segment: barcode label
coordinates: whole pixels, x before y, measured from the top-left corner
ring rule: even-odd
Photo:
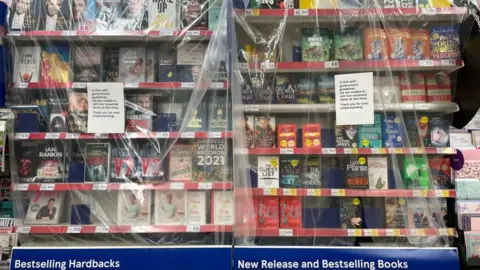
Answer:
[[[291,229],[279,229],[279,236],[288,237],[292,237],[293,235],[293,230]]]
[[[103,184],[93,184],[93,190],[107,190],[107,186],[109,186],[105,183],[101,183]]]
[[[294,149],[292,148],[280,148],[280,154],[294,154]]]
[[[200,225],[196,224],[194,225],[187,225],[186,230],[188,232],[200,232]]]
[[[325,68],[329,69],[332,68],[339,68],[339,62],[337,61],[327,61],[329,62],[324,62]]]
[[[41,184],[40,186],[40,190],[43,191],[53,191],[55,187],[55,184]]]
[[[95,229],[95,233],[109,233],[109,227],[107,226],[97,226]]]
[[[67,233],[79,233],[81,232],[81,228],[83,227],[79,226],[68,226],[66,234]]]

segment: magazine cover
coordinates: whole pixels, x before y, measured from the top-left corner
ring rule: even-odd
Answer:
[[[13,76],[13,81],[15,85],[19,85],[20,83],[39,82],[40,78],[40,46],[31,46],[25,47],[15,46],[15,54],[14,58],[15,60]]]
[[[138,94],[134,95],[127,95],[127,100],[132,104],[127,104],[125,113],[126,121],[126,132],[147,132],[152,130],[153,98],[151,94]]]
[[[232,168],[231,159],[228,157],[231,150],[231,146],[230,142],[224,139],[195,139],[193,146],[193,181],[204,182],[228,182],[232,180]]]
[[[141,225],[149,225],[151,216],[151,190],[128,190],[126,191],[119,191],[118,196],[118,210],[117,225],[130,225],[134,226]]]
[[[233,191],[213,191],[211,197],[211,223],[218,225],[234,225],[234,204]]]
[[[69,92],[69,100],[68,115],[69,119],[68,124],[70,132],[79,133],[87,133],[88,113],[88,100],[87,93],[75,92]]]
[[[185,196],[186,192],[178,190],[179,191],[171,190],[155,190],[155,217],[154,224],[159,225],[181,225],[185,224],[185,211],[186,203]]]
[[[105,31],[112,30],[114,22],[120,17],[122,5],[121,7],[121,0],[96,0],[96,30],[101,31]]]
[[[175,30],[177,23],[177,0],[149,0],[149,7],[148,11],[149,19],[149,25],[148,30]]]
[[[25,224],[58,224],[62,211],[65,193],[64,192],[42,191],[37,191],[29,194],[30,203],[29,203],[25,219]]]
[[[169,176],[168,180],[172,182],[175,181],[185,181],[187,182],[192,181],[192,153],[193,149],[192,145],[188,144],[176,144],[172,146],[169,152]]]
[[[145,82],[145,68],[146,52],[145,48],[135,48],[120,48],[119,53],[119,81],[127,83],[134,83]]]
[[[14,0],[10,6],[9,11],[9,30],[20,31],[30,31],[37,30],[39,26],[40,18],[40,11],[42,0]]]
[[[38,160],[37,175],[36,182],[53,183],[59,183],[64,181],[66,175],[65,160],[66,156],[65,151],[65,147],[61,141],[46,141],[48,142],[39,145],[38,150]]]
[[[105,48],[103,52],[103,82],[119,82],[119,49],[117,48]]]
[[[54,44],[48,43],[42,47],[41,58],[42,59],[41,66],[41,83],[51,84],[54,83],[66,83],[70,81],[70,49],[68,44],[63,43],[59,44]]]
[[[100,82],[101,80],[102,69],[101,65],[102,53],[102,47],[91,47],[76,47],[74,51],[74,69],[73,67],[74,75],[74,82]]]
[[[92,32],[96,30],[96,0],[72,0],[72,29],[88,32]]]
[[[405,224],[407,220],[406,201],[404,198],[385,198],[385,212],[386,224],[386,228],[396,228],[401,229],[406,228]]]
[[[108,182],[110,177],[110,167],[111,145],[108,143],[87,143],[85,146],[85,182]]]
[[[45,30],[49,31],[56,30],[69,30],[71,25],[72,13],[72,5],[71,0],[40,0],[42,3],[42,15],[40,23],[40,30]]]
[[[181,28],[187,30],[208,30],[208,0],[182,0],[181,5]]]
[[[186,220],[188,225],[195,224],[202,225],[206,224],[207,216],[207,206],[206,191],[187,191],[186,214]]]

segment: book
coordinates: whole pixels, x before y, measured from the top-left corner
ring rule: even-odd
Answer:
[[[16,132],[35,132],[46,131],[47,127],[46,120],[48,120],[46,115],[45,115],[43,110],[37,105],[19,105],[15,106],[11,106],[11,109],[15,117],[15,122],[14,124]],[[24,121],[26,116],[30,121]]]
[[[267,76],[263,77],[252,77],[250,80],[252,84],[253,94],[253,101],[257,104],[274,104],[275,102],[275,93],[276,85],[275,85],[272,77],[270,76]]]
[[[297,129],[295,124],[281,124],[277,125],[277,146],[280,148],[296,148],[297,144]]]
[[[28,0],[24,1],[20,0],[13,1],[9,8],[9,30],[18,31],[29,31],[38,30],[40,20],[40,16],[41,0]]]
[[[145,82],[145,70],[146,52],[146,48],[134,47],[128,48],[119,48],[119,81],[127,83],[134,83]]]
[[[474,258],[475,259],[480,258],[480,234],[477,232],[465,232],[466,259]]]
[[[296,102],[299,104],[313,104],[317,103],[317,101],[318,97],[317,97],[315,81],[313,78],[299,78],[297,82],[297,95]]]
[[[302,203],[301,198],[295,197],[285,197],[279,197],[280,217],[280,228],[302,228]]]
[[[179,45],[176,49],[176,55],[177,55],[176,59],[177,65],[192,65],[201,66],[203,63],[205,55],[205,46],[203,43],[193,42],[188,42]]]
[[[120,5],[120,13],[119,17],[115,18],[111,24],[111,28],[116,31],[131,31],[146,30],[148,27],[148,0],[140,0],[135,2],[122,2]]]
[[[124,191],[118,191],[117,225],[130,225],[134,226],[141,225],[150,225],[151,213],[151,190],[128,190]]]
[[[254,144],[256,148],[276,148],[276,133],[275,116],[255,116],[255,129]]]
[[[181,0],[181,28],[185,30],[208,30],[208,0]]]
[[[426,133],[428,130],[428,123],[424,124],[420,122],[421,116],[420,117],[415,114],[405,114],[404,118],[405,124],[409,145],[411,147],[422,147],[424,139],[425,139]]]
[[[15,57],[14,55],[15,62],[13,76],[13,81],[15,85],[19,85],[20,83],[39,82],[40,78],[40,47],[36,46],[25,47],[17,46],[15,48]]]
[[[426,147],[449,147],[449,130],[450,125],[449,121],[442,116],[431,116],[428,120],[428,130],[425,138],[424,143]]]
[[[363,209],[361,199],[354,197],[352,198],[339,198],[340,221],[341,229],[358,229],[363,227],[362,212]]]
[[[451,25],[453,26],[448,26],[434,27],[430,29],[430,37],[431,55],[432,59],[445,59],[460,58],[461,54],[460,53],[459,25]]]
[[[388,189],[388,162],[387,157],[368,157],[368,167],[369,189]]]
[[[76,47],[74,51],[74,82],[101,82],[101,70],[102,49],[99,47]]]
[[[155,190],[155,215],[154,224],[163,225],[181,225],[185,224],[186,210],[186,200],[185,196],[186,192],[182,190]]]
[[[68,131],[67,120],[65,114],[66,113],[51,113],[50,116],[50,122],[48,130],[51,132],[66,132]]]
[[[303,124],[302,127],[302,144],[304,148],[317,147],[321,147],[321,125],[319,124]]]
[[[193,167],[192,168],[193,149],[192,145],[188,144],[174,144],[171,148],[169,152],[169,176],[168,180],[171,182],[180,181],[185,181],[187,182],[192,181]]]
[[[152,181],[165,181],[165,171],[163,159],[163,155],[162,151],[160,147],[150,142],[145,142],[144,144],[140,145],[137,150],[137,155],[138,159],[137,166],[137,170],[143,183],[148,183]]]
[[[207,217],[207,206],[206,191],[187,191],[186,200],[186,221],[188,225],[202,225],[206,224]]]
[[[231,149],[231,143],[225,139],[196,139],[193,144],[193,181],[204,182],[228,182],[232,180],[232,166],[231,159],[229,156]]]
[[[333,48],[332,32],[328,29],[322,28],[318,29],[312,28],[302,28],[302,60],[305,62],[311,62],[328,61],[333,60],[334,57]]]
[[[70,81],[70,49],[68,44],[63,43],[53,44],[48,43],[42,47],[41,58],[42,59],[41,66],[41,83],[51,84],[56,83],[66,83]]]
[[[103,52],[103,82],[119,82],[119,49],[117,48],[105,48]]]
[[[155,79],[156,74],[155,71],[155,50],[153,49],[147,49],[146,53],[146,57],[145,72],[146,82],[153,82],[157,81]],[[167,1],[169,0],[165,0]]]
[[[110,178],[110,168],[111,146],[109,143],[87,143],[85,146],[85,182],[108,182]]]
[[[383,146],[382,127],[382,119],[381,114],[376,113],[374,116],[374,124],[368,125],[358,125],[358,145],[362,148],[380,148]]]
[[[451,171],[450,160],[448,157],[440,156],[428,156],[428,163],[432,177],[433,183],[435,189],[449,189],[451,184]]]
[[[410,198],[407,203],[408,219],[408,228],[431,228],[431,217],[430,219],[431,214],[429,209],[427,205],[428,204],[426,199],[416,198]]]
[[[90,32],[94,32],[96,29],[96,0],[72,0],[72,29],[81,31]]]
[[[235,216],[234,215],[234,197],[232,191],[212,191],[211,200],[211,223],[217,225],[233,225]]]
[[[403,147],[404,145],[404,136],[402,119],[400,116],[392,115],[385,115],[383,125],[384,130],[383,135],[383,143],[386,148]]]
[[[363,52],[363,44],[362,35],[364,34],[357,30],[348,29],[339,33],[335,33],[334,38],[334,43],[335,57],[334,59],[338,61],[359,61],[363,60],[364,53]]]
[[[385,198],[385,214],[386,228],[390,228],[401,229],[406,228],[405,224],[407,223],[407,215],[406,202],[404,198]]]
[[[413,60],[417,60],[430,59],[430,30],[428,29],[422,28],[424,29],[410,29],[411,47],[412,45],[410,59]]]
[[[279,181],[279,157],[271,156],[259,156],[257,160],[258,187],[259,188],[280,188]]]
[[[157,80],[160,82],[172,82],[177,81],[177,75],[176,56],[175,47],[171,46],[162,47],[157,50],[157,61],[158,65],[157,70]]]
[[[364,60],[384,60],[388,59],[388,53],[387,46],[388,42],[386,33],[384,29],[376,28],[364,28]]]
[[[357,126],[353,125],[339,125],[335,126],[335,135],[336,147],[341,148],[357,148],[358,146],[358,131]]]
[[[148,10],[149,20],[148,18],[149,25],[148,30],[175,30],[177,25],[177,0],[149,0],[148,3],[149,7]]]
[[[185,129],[185,131],[205,131],[207,130],[207,126],[208,106],[206,100],[202,100],[198,105],[193,111],[187,125]],[[183,108],[184,117],[185,117],[188,109],[189,104],[190,103],[186,102],[182,104]]]
[[[405,186],[410,189],[429,189],[429,171],[426,158],[422,156],[405,156],[403,163],[403,181]]]
[[[428,206],[430,217],[429,216],[430,222],[433,228],[445,228],[447,225],[448,208],[447,207],[447,199],[445,198],[429,198],[426,203]]]
[[[280,187],[285,188],[298,188],[302,187],[302,183],[301,172],[302,171],[300,157],[288,156],[290,157],[281,157],[280,162]]]
[[[85,133],[89,130],[87,129],[88,121],[88,100],[87,93],[79,92],[69,92],[69,102],[68,113],[69,119],[68,124],[70,133],[71,132],[77,133],[81,132]]]
[[[96,0],[96,31],[106,31],[113,30],[114,22],[119,18],[121,14],[122,2],[121,0]]]
[[[193,83],[197,81],[201,73],[201,66],[199,65],[178,65],[176,68],[176,72],[177,80],[181,82],[189,82]]]
[[[308,157],[303,160],[302,167],[302,174],[301,172],[302,183],[303,187],[321,188],[322,186],[322,178],[321,161],[319,157]]]
[[[257,199],[257,228],[263,228],[268,229],[268,228],[272,229],[279,228],[279,201],[278,197],[262,196],[258,196]]]
[[[316,80],[316,90],[318,101],[318,103],[323,104],[334,104],[335,102],[335,84],[334,77],[330,76],[322,76]]]
[[[367,158],[359,156],[361,157],[352,157],[348,159],[345,165],[345,170],[346,188],[351,189],[369,189],[369,178]]]
[[[39,145],[38,150],[38,164],[36,178],[36,182],[51,183],[60,183],[64,181],[66,175],[65,160],[66,156],[65,151],[65,147],[61,141],[48,141]]]
[[[250,115],[246,115],[244,116],[245,130],[244,134],[245,138],[245,147],[248,148],[254,148],[254,139],[255,135],[254,124],[254,116]]]
[[[276,75],[275,79],[276,83],[275,94],[276,100],[276,104],[295,104],[296,102],[296,98],[297,88],[295,79],[291,77],[287,76]]]
[[[28,208],[27,210],[25,220],[25,224],[33,225],[37,225],[58,224],[63,209],[63,205],[65,193],[64,192],[44,191],[35,191],[28,194],[29,200]]]
[[[126,123],[126,132],[142,132],[144,133],[152,130],[153,101],[152,94],[137,94],[135,95],[127,95],[127,99],[125,115]]]
[[[134,181],[138,177],[134,158],[136,154],[133,149],[131,149],[126,145],[120,145],[115,147],[111,151],[111,172],[110,181],[115,182],[127,182]]]
[[[59,30],[69,30],[71,26],[72,20],[72,5],[71,0],[59,0],[55,1],[47,0],[40,0],[42,3],[42,15],[40,21],[40,29],[48,31]]]
[[[231,103],[227,95],[218,95],[215,93],[209,97],[208,108],[208,122],[207,129],[209,132],[224,131],[232,131],[231,110]]]
[[[411,37],[410,30],[405,28],[387,28],[386,32],[388,39],[388,49],[389,59],[396,60],[404,60],[408,59],[411,54],[411,47],[412,49],[411,41]]]
[[[38,162],[38,153],[39,143],[35,141],[20,141],[15,147],[17,148],[16,155],[17,171],[20,182],[34,182],[37,174]]]
[[[255,102],[254,96],[253,87],[251,80],[248,78],[246,78],[242,77],[241,87],[242,99],[242,103],[245,104],[251,104]]]
[[[209,8],[208,13],[209,11],[208,17],[209,15],[208,29],[214,31],[217,29],[218,22],[220,14],[221,14],[221,10],[223,2],[223,0],[209,0]]]

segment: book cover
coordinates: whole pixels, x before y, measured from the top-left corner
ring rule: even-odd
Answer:
[[[404,198],[385,198],[385,210],[386,228],[390,228],[401,229],[406,228],[407,216],[406,202]]]
[[[186,221],[189,226],[193,224],[198,225],[203,225],[207,223],[207,195],[205,191],[187,191],[186,198]]]
[[[369,189],[369,178],[367,158],[365,157],[352,157],[347,160],[345,165],[346,183],[346,188],[353,189]]]
[[[149,24],[148,30],[175,30],[177,23],[177,0],[148,0],[149,7],[148,12],[149,18],[148,20]]]
[[[428,123],[428,131],[424,143],[426,147],[448,147],[450,139],[449,133],[450,125],[449,121],[442,116],[430,116]]]
[[[37,105],[20,105],[16,106],[11,106],[11,110],[15,116],[15,121],[14,126],[16,132],[38,132],[47,130],[47,125],[46,120],[48,120],[42,109]],[[23,121],[26,119],[23,117],[27,117],[30,121]]]
[[[276,131],[275,116],[255,116],[255,129],[254,144],[256,148],[276,148]]]
[[[444,102],[449,103],[452,99],[452,95],[451,81],[449,73],[445,72],[438,72],[436,73],[428,73],[426,76],[426,84],[427,98],[427,102]]]
[[[447,225],[447,214],[448,216],[447,199],[445,198],[429,198],[426,203],[428,204],[429,212],[430,216],[430,220],[433,228],[445,228]]]
[[[60,183],[64,181],[66,175],[65,160],[66,156],[65,151],[65,147],[61,141],[46,141],[48,142],[39,145],[38,150],[38,162],[36,182]]]
[[[299,8],[302,9],[333,9],[338,7],[338,5],[337,0],[327,0],[323,1],[309,0],[299,0]]]
[[[429,169],[426,158],[422,156],[405,156],[403,163],[403,179],[405,186],[409,189],[429,189]]]
[[[254,116],[250,115],[245,115],[244,118],[245,126],[245,130],[244,134],[245,138],[245,147],[248,148],[254,148],[254,139],[255,135],[254,124]]]
[[[253,94],[253,99],[256,105],[257,104],[274,104],[275,102],[275,91],[276,85],[274,85],[274,83],[273,78],[269,76],[264,76],[266,77],[252,77],[250,80],[252,84]]]
[[[108,143],[87,143],[85,146],[85,182],[108,182],[110,177],[110,167],[111,145]]]
[[[424,139],[428,130],[428,123],[426,124],[422,123],[421,118],[422,120],[422,116],[418,116],[415,114],[405,114],[404,118],[406,131],[407,133],[408,138],[411,147],[422,147]]]
[[[368,167],[369,189],[388,189],[388,162],[387,157],[368,157]]]
[[[168,98],[157,103],[156,108],[156,112],[157,114],[161,113],[168,114],[174,116],[175,122],[176,123],[170,123],[172,124],[171,129],[172,127],[172,131],[176,131],[180,130],[184,117],[184,109],[188,107],[188,104],[183,103],[184,99],[180,97],[181,98],[177,98],[175,95],[174,97]]]
[[[207,130],[211,132],[220,131],[232,131],[231,108],[231,101],[227,98],[231,96],[216,94],[211,95],[209,99],[208,106],[208,121]]]
[[[271,156],[259,156],[258,159],[257,164],[258,184],[258,188],[279,188],[279,157]]]
[[[181,28],[185,30],[208,30],[208,0],[181,0]]]
[[[358,125],[358,145],[362,148],[380,148],[383,146],[382,127],[382,119],[381,114],[376,113],[374,116],[374,124],[368,125]]]
[[[206,100],[202,100],[194,110],[193,108],[193,112],[189,121],[185,129],[185,131],[206,131],[207,129],[208,104],[207,104]],[[187,112],[189,103],[188,102],[188,101],[182,104],[184,115]]]
[[[154,144],[150,142],[146,142],[139,146],[137,152],[138,154],[137,171],[139,171],[140,177],[143,183],[148,183],[154,181],[161,181],[165,180],[165,170],[162,156],[164,156],[160,148]]]
[[[460,51],[459,25],[454,25],[452,26],[444,26],[431,28],[430,31],[431,58],[435,59],[445,59],[458,58],[461,56]]]
[[[349,29],[345,31],[342,31],[342,33],[336,33],[334,36],[335,60],[340,61],[359,61],[363,60],[364,53],[363,52],[363,46],[362,33],[357,30]]]
[[[332,76],[322,76],[316,80],[316,90],[318,101],[318,103],[323,104],[334,104],[335,102],[335,84],[334,77]]]
[[[186,206],[186,200],[185,196],[186,192],[182,190],[155,190],[155,217],[154,224],[159,225],[181,225],[185,224],[186,212],[185,214]]]
[[[302,203],[301,198],[297,197],[279,197],[280,215],[280,228],[302,228]]]
[[[303,162],[302,167],[302,171],[301,175],[302,179],[302,184],[304,187],[311,188],[309,187],[316,188],[321,188],[322,186],[322,178],[321,161],[319,157],[307,157]]]
[[[297,88],[295,79],[291,77],[287,76],[276,75],[275,79],[276,83],[276,89],[275,87],[276,93],[275,92],[276,98],[276,104],[295,104],[296,102],[296,98]]]
[[[25,224],[37,225],[58,224],[62,212],[65,193],[64,192],[42,191],[37,191],[29,194],[29,203],[25,219]]]
[[[321,147],[321,125],[319,124],[303,124],[302,127],[302,144],[304,148],[317,147]]]
[[[310,28],[302,28],[302,60],[305,62],[313,62],[328,61],[333,60],[334,56],[333,49],[333,45],[332,34],[330,30],[321,28],[320,29]]]
[[[29,31],[38,30],[40,20],[40,11],[42,0],[14,0],[10,6],[9,11],[9,30],[20,31]]]
[[[339,125],[335,126],[335,135],[336,147],[341,148],[357,148],[358,146],[358,131],[357,126],[353,125]]]
[[[155,79],[156,72],[155,74],[155,50],[153,49],[147,49],[146,54],[145,74],[146,78],[146,82],[153,82],[157,81]],[[167,1],[169,0],[165,0]]]
[[[396,60],[406,60],[411,54],[411,47],[412,49],[411,41],[411,37],[410,30],[405,28],[387,28],[386,31],[388,39],[388,47],[389,59]]]
[[[466,257],[467,259],[474,258],[480,258],[480,234],[477,232],[466,232],[465,235]]]
[[[124,191],[118,191],[118,209],[117,225],[130,225],[134,226],[141,225],[150,225],[151,213],[151,190],[128,190]]]
[[[358,229],[363,227],[362,212],[363,209],[361,201],[359,198],[353,197],[355,198],[339,198],[340,220],[342,230],[343,229]]]
[[[40,0],[42,3],[42,16],[40,22],[40,29],[49,31],[60,30],[69,30],[71,26],[72,18],[72,5],[71,0]]]
[[[96,30],[96,0],[72,0],[72,29],[82,31],[88,32],[92,32]]]
[[[201,66],[199,65],[180,65],[176,66],[176,72],[177,80],[181,82],[196,82],[199,77],[201,73]]]
[[[229,141],[225,139],[196,139],[193,144],[193,181],[204,182],[228,182],[232,180],[232,168],[231,159],[229,156],[231,149],[231,145]]]
[[[244,196],[236,196],[235,201],[235,226],[238,228],[256,228],[258,223],[258,203],[257,196],[250,197]]]
[[[157,80],[160,82],[172,82],[177,81],[177,77],[176,54],[174,46],[167,46],[166,48],[162,47],[157,50],[157,64],[158,62]]]
[[[296,102],[299,104],[313,104],[317,103],[316,88],[315,81],[313,78],[299,78],[297,82],[297,95]]]
[[[136,154],[133,149],[131,149],[126,145],[121,145],[116,147],[113,147],[111,155],[111,175],[110,180],[113,182],[129,182],[133,180],[138,176],[137,173],[134,157]]]
[[[245,104],[251,104],[255,102],[254,96],[253,87],[251,80],[248,78],[242,77],[241,89],[242,97],[242,103]]]
[[[74,51],[74,82],[101,82],[101,68],[102,51],[101,47],[76,47]]]
[[[394,115],[386,115],[384,118],[383,129],[384,127],[383,140],[384,146],[387,148],[403,147],[404,145],[403,125],[401,117]]]
[[[169,152],[169,176],[168,180],[172,182],[179,181],[184,181],[188,182],[192,181],[192,177],[193,169],[192,167],[193,149],[192,145],[188,144],[174,144]]]
[[[70,49],[68,44],[52,44],[48,43],[42,47],[41,58],[42,59],[41,66],[41,83],[51,84],[54,83],[66,83],[70,81]]]
[[[430,59],[430,30],[428,29],[422,28],[424,29],[410,29],[411,37],[411,47],[412,45],[410,59],[413,60],[417,60]]]
[[[258,196],[257,199],[257,214],[257,227],[259,228],[272,229],[279,228],[279,201],[278,197],[262,196]]]
[[[35,46],[25,47],[15,46],[15,57],[14,55],[15,62],[13,76],[13,81],[15,85],[19,85],[20,83],[39,82],[40,78],[40,46]]]
[[[432,175],[433,183],[435,185],[434,189],[449,189],[451,184],[451,171],[450,160],[448,157],[440,156],[428,156],[428,164],[430,168],[430,171]]]
[[[280,148],[296,148],[297,144],[297,129],[295,124],[281,124],[277,125],[277,146]]]
[[[302,185],[301,171],[301,166],[300,157],[289,156],[287,157],[280,157],[280,188],[300,188]]]
[[[128,48],[119,48],[119,81],[127,83],[134,83],[145,82],[145,70],[146,52],[146,48],[134,47]]]
[[[193,42],[184,43],[179,45],[176,49],[177,61],[177,65],[193,65],[200,66],[203,64],[205,49],[204,43]]]
[[[119,49],[117,48],[105,48],[103,52],[103,82],[119,82]]]
[[[122,0],[96,0],[96,29],[99,31],[105,31],[112,30],[115,21],[120,18],[122,5]]]
[[[408,228],[431,228],[431,215],[430,210],[427,205],[428,203],[426,199],[418,198],[410,198],[407,203],[408,215]]]
[[[22,141],[18,142],[18,146],[16,145],[17,149],[16,153],[17,171],[20,182],[34,182],[35,178],[37,174],[38,162],[38,150],[39,146],[37,141]]]
[[[77,92],[69,92],[69,102],[68,113],[69,119],[68,124],[70,132],[79,133],[86,133],[88,129],[87,130],[88,118],[88,100],[87,93]]]
[[[121,2],[120,7],[121,12],[119,17],[115,18],[111,24],[111,28],[116,31],[131,31],[146,30],[148,27],[148,0],[140,0],[133,2],[127,1]]]
[[[365,60],[384,60],[388,59],[388,53],[387,46],[388,42],[386,33],[384,29],[376,28],[364,28],[364,56]]]
[[[126,118],[126,132],[142,132],[144,133],[152,130],[153,101],[153,98],[151,94],[137,94],[133,95],[127,95],[126,99],[130,103],[126,103],[125,120]]]
[[[234,215],[234,202],[233,191],[213,191],[211,197],[211,223],[217,225],[233,225],[235,216]]]
[[[208,13],[209,11],[208,17],[209,15],[208,29],[214,31],[216,30],[218,24],[218,20],[220,15],[223,2],[223,0],[209,0],[209,8]]]
[[[49,129],[47,129],[51,132],[66,132],[68,131],[67,120],[65,114],[66,113],[51,113],[50,116],[50,120]]]
[[[302,207],[302,227],[305,228],[341,228],[340,221],[340,210],[339,203],[337,198],[319,197],[315,197],[304,197]]]

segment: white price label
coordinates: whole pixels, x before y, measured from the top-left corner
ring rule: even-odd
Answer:
[[[336,149],[334,148],[322,148],[322,153],[325,154],[336,154]]]
[[[22,227],[17,227],[17,233],[26,234],[30,233],[30,231],[31,227],[29,226],[20,226]]]
[[[188,232],[200,232],[200,225],[196,224],[192,224],[194,225],[187,225],[186,230]]]
[[[53,191],[55,187],[55,184],[41,184],[40,186],[40,190],[43,191]]]
[[[259,105],[246,105],[245,107],[245,111],[248,112],[258,112],[259,110]]]
[[[109,186],[105,183],[96,183],[98,184],[93,184],[93,190],[107,190],[107,186]]]
[[[307,196],[315,196],[315,189],[307,189]]]
[[[234,153],[238,155],[247,155],[248,153],[248,149],[244,148],[236,148],[238,149],[234,149]]]
[[[199,189],[206,190],[211,190],[213,186],[213,184],[211,183],[199,183],[198,186]]]
[[[245,11],[245,15],[247,16],[251,16],[252,15],[252,11],[253,10],[249,9]]]
[[[364,236],[367,237],[373,236],[372,230],[370,229],[364,229],[363,232]]]
[[[294,12],[294,16],[308,16],[309,14],[308,9],[295,9]]]
[[[170,189],[175,190],[183,190],[184,188],[184,183],[170,183]]]
[[[456,60],[454,59],[442,59],[441,61],[441,65],[444,66],[456,66]]]
[[[132,226],[131,228],[131,232],[134,233],[143,233],[148,232],[150,231],[148,226]]]
[[[345,196],[345,190],[341,189],[331,189],[331,196]]]
[[[395,236],[394,229],[386,229],[386,235],[389,236]]]
[[[419,190],[413,190],[413,197],[420,197],[421,195],[421,191]]]
[[[14,191],[27,191],[29,187],[29,184],[15,184],[14,187]]]
[[[448,236],[448,229],[444,228],[440,228],[439,230],[439,234],[442,236]]]
[[[80,134],[76,133],[67,133],[65,136],[66,139],[78,139],[80,136]]]
[[[157,132],[156,134],[156,138],[169,138],[170,134],[169,132]]]
[[[380,154],[380,149],[376,148],[372,148],[371,150],[372,154]]]
[[[95,231],[95,233],[109,233],[109,226],[96,226]]]
[[[361,236],[361,231],[358,229],[348,229],[347,234],[349,236]]]
[[[435,191],[436,197],[444,197],[444,191],[442,190],[437,190]]]
[[[163,36],[172,36],[174,35],[174,31],[172,30],[162,30],[161,32],[160,30],[160,35]]]
[[[24,82],[20,83],[19,83],[15,85],[15,87],[20,88],[28,88],[28,83],[22,83]]]
[[[139,83],[125,83],[124,86],[124,88],[139,88]]]
[[[433,60],[419,60],[419,66],[433,66],[434,64]]]
[[[337,61],[327,61],[329,62],[324,62],[325,67],[326,69],[335,68],[339,68],[339,62]]]
[[[263,195],[268,196],[273,195],[277,195],[275,194],[274,194],[276,190],[277,189],[265,188],[263,190]]]
[[[280,154],[294,154],[294,149],[292,148],[280,148]]]
[[[186,35],[189,36],[200,36],[200,31],[198,30],[190,30],[186,32]]]
[[[137,184],[131,183],[122,183],[121,185],[120,183],[120,188],[118,189],[123,190],[134,190],[138,188],[139,186]]]
[[[220,138],[222,137],[221,132],[209,132],[208,137],[211,138]]]
[[[410,234],[413,236],[419,236],[420,234],[418,229],[410,229]]]
[[[437,10],[434,8],[422,8],[421,11],[422,14],[427,15],[435,15],[437,14]]]
[[[181,88],[193,89],[195,87],[195,83],[191,82],[181,82]]]
[[[128,133],[127,133],[124,135],[128,138],[133,138],[131,139],[135,138],[138,138],[139,134],[136,132],[130,132]]]
[[[182,132],[180,137],[183,138],[195,138],[195,132]]]
[[[350,148],[344,148],[343,151],[344,149],[344,154],[352,154],[352,149]]]
[[[282,194],[285,196],[292,196],[293,194],[292,195],[293,191],[290,189],[286,188],[282,190]]]
[[[85,89],[86,87],[86,83],[80,82],[76,82],[72,83],[72,88],[77,89]]]
[[[273,69],[275,68],[275,64],[272,62],[262,62],[261,65],[262,68],[265,69]]]
[[[66,234],[67,233],[79,233],[81,232],[81,228],[83,227],[79,226],[68,226]]]
[[[291,229],[279,229],[279,236],[288,237],[292,237],[293,235],[293,230]]]
[[[61,35],[64,36],[76,36],[77,32],[76,34],[76,31],[69,30],[71,31],[62,31]]]
[[[94,138],[97,139],[106,139],[108,138],[108,134],[104,134],[96,133],[98,134],[94,134]]]
[[[45,135],[45,139],[59,139],[60,135],[60,133],[48,133]]]
[[[213,82],[210,84],[210,88],[213,89],[220,89],[224,88],[224,83],[220,82]]]
[[[15,135],[15,139],[19,139],[24,140],[29,138],[29,133],[16,133]]]
[[[9,31],[8,36],[21,36],[22,34],[22,32],[20,31],[12,31],[14,32],[10,32]]]

